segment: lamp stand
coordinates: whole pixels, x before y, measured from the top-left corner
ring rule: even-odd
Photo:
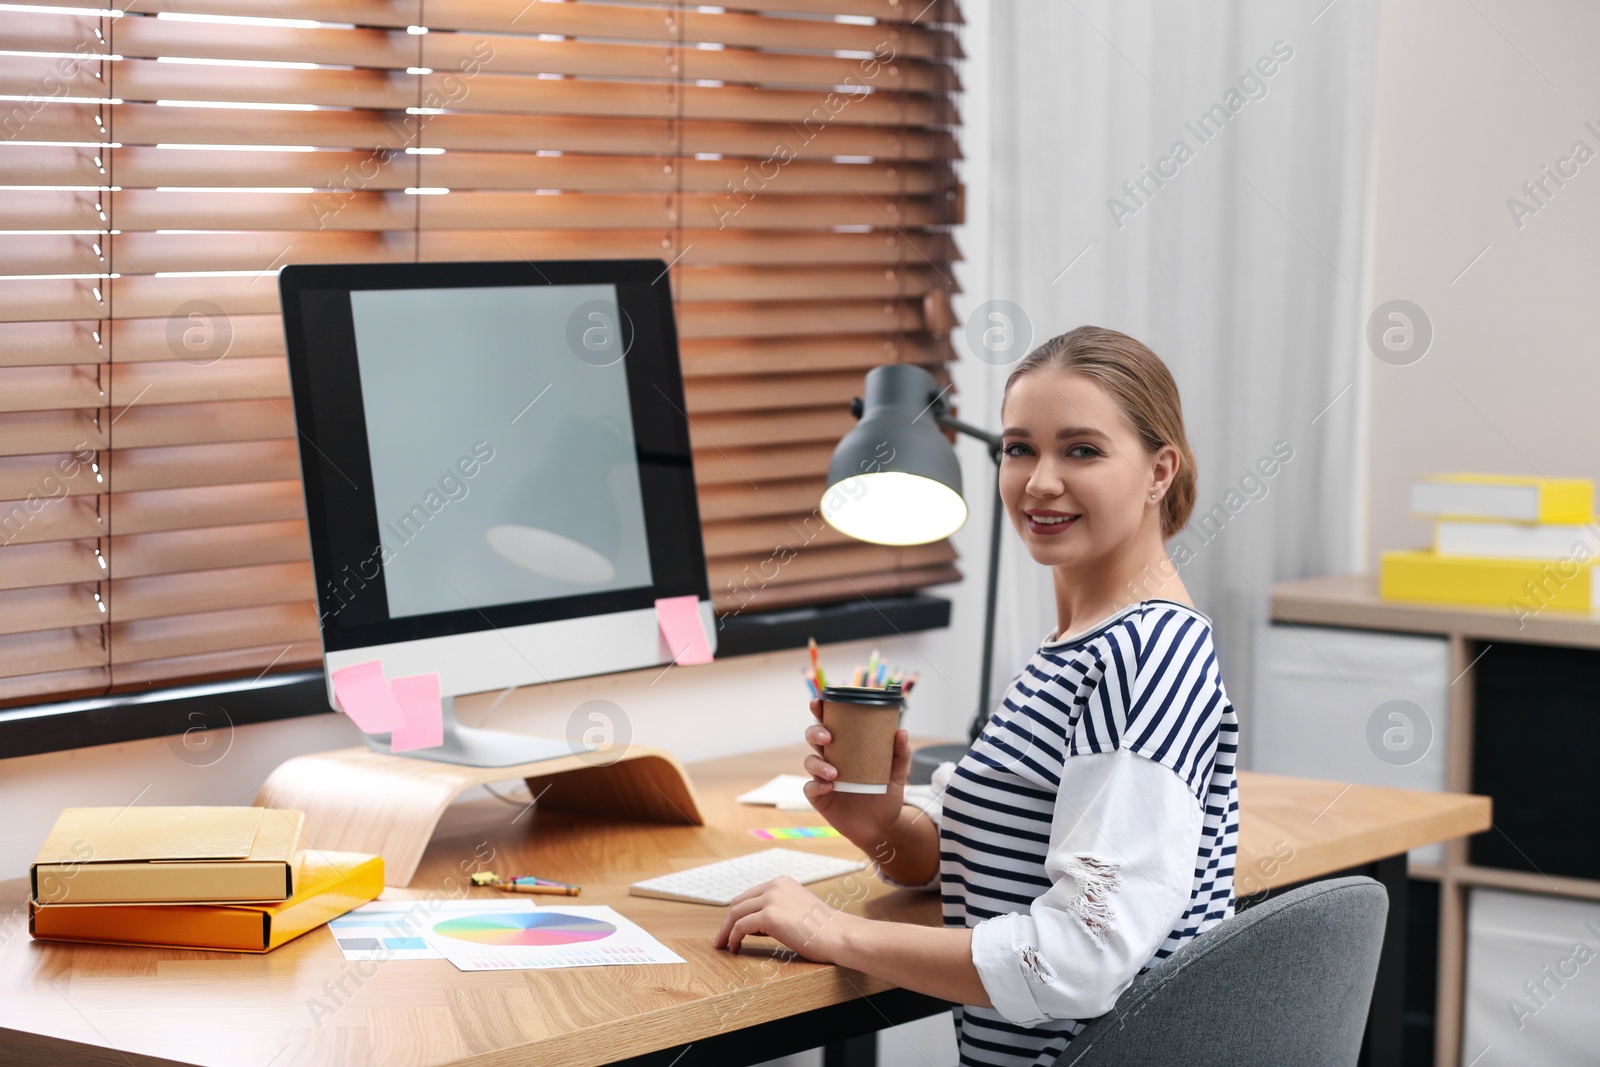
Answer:
[[[942,763],[958,761],[981,732],[990,715],[989,701],[996,616],[1003,508],[999,493],[998,472],[1002,447],[1001,438],[948,415],[944,403],[941,399],[934,402],[933,408],[938,425],[983,440],[996,467],[995,491],[992,507],[979,696],[977,709],[969,726],[967,744],[941,744],[925,746],[914,751],[908,778],[909,784],[929,784],[932,772]]]

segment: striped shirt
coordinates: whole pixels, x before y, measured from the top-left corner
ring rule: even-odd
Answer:
[[[1075,774],[1068,761],[1078,756],[1126,751],[1168,769],[1196,801],[1189,809],[1200,829],[1186,908],[1139,973],[1233,913],[1233,872],[1238,830],[1235,762],[1239,724],[1223,686],[1207,616],[1188,606],[1166,599],[1149,599],[1125,608],[1085,632],[1043,643],[1014,681],[980,735],[954,769],[942,798],[939,881],[945,926],[974,927],[985,920],[1030,909],[1053,884],[1045,868],[1057,798]],[[961,1064],[1007,1067],[1050,1067],[1084,1023],[1055,1017],[1021,1026],[994,1009],[969,1006],[954,1009]],[[1182,907],[1187,868],[1171,856],[1173,915]],[[1050,962],[1028,961],[1050,974]]]

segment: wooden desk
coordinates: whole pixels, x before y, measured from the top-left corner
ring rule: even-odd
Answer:
[[[459,873],[493,850],[488,866],[505,874],[520,868],[585,886],[580,903],[614,905],[686,959],[688,965],[465,973],[443,960],[347,964],[324,927],[264,955],[53,943],[31,940],[15,919],[25,915],[26,881],[0,883],[0,914],[7,915],[0,952],[0,1062],[113,1065],[190,1064],[265,1067],[555,1063],[584,1067],[655,1054],[647,1063],[718,1064],[766,1058],[936,1012],[944,1006],[859,972],[793,960],[749,947],[737,956],[710,947],[723,909],[628,897],[625,886],[642,877],[768,847],[744,831],[752,826],[818,823],[813,813],[738,806],[733,796],[777,772],[798,770],[801,747],[691,765],[708,824],[702,827],[619,824],[557,812],[538,813],[491,799],[452,808],[410,888],[385,890],[385,899],[458,899],[467,893],[498,898],[493,890],[463,889]],[[1487,800],[1246,774],[1242,780],[1241,893],[1258,893],[1404,852],[1408,848],[1487,826]],[[849,910],[882,919],[936,926],[939,906],[935,894],[892,891],[865,872],[814,885],[819,894],[859,899]],[[851,856],[853,848],[838,839],[792,842],[804,849]],[[314,1001],[334,1010],[316,1019]]]
[[[1491,825],[1491,799],[1470,794],[1425,792],[1240,771],[1240,840],[1235,872],[1235,893],[1241,899],[1395,856],[1402,857],[1412,847],[1481,832]]]

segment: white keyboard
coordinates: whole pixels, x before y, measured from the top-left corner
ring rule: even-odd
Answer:
[[[630,895],[725,906],[744,891],[781,875],[787,875],[804,884],[838,876],[860,870],[866,866],[865,862],[828,857],[785,848],[775,847],[742,856],[636,882],[629,887]]]

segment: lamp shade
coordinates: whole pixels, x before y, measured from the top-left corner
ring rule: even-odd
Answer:
[[[831,459],[820,511],[826,521],[842,532],[863,541],[893,545],[921,544],[943,539],[961,527],[967,518],[960,468],[954,448],[942,433],[932,406],[940,391],[936,380],[923,368],[908,364],[886,364],[868,371],[859,422],[842,438]]]

